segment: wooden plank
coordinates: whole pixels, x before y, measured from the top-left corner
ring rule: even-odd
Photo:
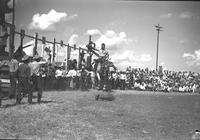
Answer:
[[[9,67],[4,67],[4,66],[0,68],[0,71],[8,71],[9,73]]]
[[[10,83],[1,83],[1,88],[10,88]]]
[[[3,92],[9,92],[9,88],[2,87],[1,90]]]
[[[0,79],[10,79],[10,76],[8,75],[3,76],[5,75],[2,76],[1,74]]]

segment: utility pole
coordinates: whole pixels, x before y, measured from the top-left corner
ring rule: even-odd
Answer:
[[[164,30],[161,30],[161,28],[164,28],[162,27],[158,24],[159,25],[155,25],[157,32],[157,47],[156,60],[156,72],[158,69],[158,57],[159,43],[159,32]]]
[[[13,0],[12,16],[12,27],[10,27],[10,42],[9,47],[10,45],[9,50],[10,55],[12,58],[15,50],[14,42],[15,34],[15,0]]]

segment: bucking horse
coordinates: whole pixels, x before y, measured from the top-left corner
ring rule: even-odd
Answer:
[[[111,89],[111,87],[109,83],[109,78],[111,74],[110,68],[114,68],[114,70],[117,70],[116,66],[107,58],[106,57],[102,57],[96,52],[100,50],[98,50],[93,47],[91,43],[90,42],[87,46],[88,50],[92,53],[96,55],[99,58],[95,60],[94,61],[94,72],[96,76],[97,80],[95,81],[97,81],[98,89],[101,90],[106,91],[110,91]]]

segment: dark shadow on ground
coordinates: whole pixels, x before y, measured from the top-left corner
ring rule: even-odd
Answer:
[[[13,107],[19,105],[23,105],[27,103],[24,102],[20,104],[12,103],[14,104],[10,104],[2,105],[0,108],[6,108]]]
[[[35,102],[33,102],[30,104],[27,102],[23,102],[19,104],[13,103],[15,104],[10,104],[2,105],[0,108],[1,109],[2,108],[6,109],[5,108],[13,107],[18,105],[22,105],[26,104],[29,105],[43,104],[54,103],[58,103],[55,101],[48,101],[44,100],[44,101],[39,102],[41,103]]]
[[[113,94],[106,92],[104,92],[95,96],[95,100],[107,101],[111,101],[115,100],[115,98]]]

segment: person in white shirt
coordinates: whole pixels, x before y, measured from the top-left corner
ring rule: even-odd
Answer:
[[[29,66],[31,70],[31,77],[32,85],[31,92],[34,92],[35,89],[38,93],[38,95],[37,100],[39,104],[41,101],[43,89],[43,77],[42,79],[43,72],[41,70],[41,66],[42,64],[46,64],[48,62],[42,61],[40,60],[43,58],[38,55],[37,55],[33,57],[33,60],[30,64],[29,62]]]
[[[184,90],[182,85],[180,86],[179,87],[179,92],[183,92]]]
[[[70,77],[70,88],[73,89],[75,88],[74,78],[77,76],[77,73],[75,69],[72,69],[71,71],[70,69],[67,75],[67,77]]]
[[[143,81],[142,84],[138,87],[142,90],[145,90],[146,89],[146,85]]]
[[[55,77],[57,78],[62,77],[63,73],[63,71],[59,68],[58,68],[55,73]]]
[[[196,88],[197,88],[196,84],[194,83],[192,87],[192,92],[195,93],[196,92]]]
[[[120,88],[121,90],[125,90],[126,82],[125,83],[126,79],[126,74],[123,72],[121,72],[120,77]]]
[[[99,52],[99,56],[105,59],[108,59],[109,58],[109,54],[107,50],[105,48],[105,44],[103,42],[101,45],[101,48]]]
[[[55,71],[55,76],[57,81],[56,88],[58,90],[60,90],[64,88],[63,86],[64,86],[63,82],[64,84],[63,77],[64,73],[63,72],[61,67],[60,67],[56,69],[58,70]]]

